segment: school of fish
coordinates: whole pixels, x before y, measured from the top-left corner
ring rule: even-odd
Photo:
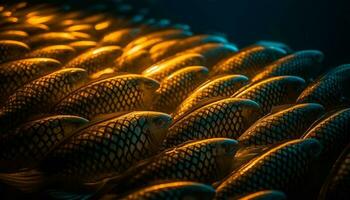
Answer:
[[[113,13],[98,9],[78,9],[66,5],[30,4],[25,2],[0,5],[0,199],[125,199],[216,200],[237,199],[241,200],[330,199],[350,199],[350,64],[335,66],[324,66],[323,62],[325,55],[319,50],[294,50],[282,43],[270,41],[260,41],[245,47],[238,47],[222,35],[194,33],[188,25],[172,23],[168,20],[151,18],[145,13],[121,12],[126,5],[114,1],[117,11]]]

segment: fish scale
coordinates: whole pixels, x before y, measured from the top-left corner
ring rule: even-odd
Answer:
[[[21,166],[29,166],[29,164],[34,164],[43,159],[45,155],[61,141],[70,134],[77,128],[87,123],[86,119],[74,116],[64,115],[60,115],[58,116],[53,116],[26,123],[15,129],[5,133],[2,136],[0,148],[1,147],[0,162],[12,162],[13,168],[18,168]]]
[[[8,62],[0,65],[0,84],[1,102],[5,101],[9,96],[22,86],[27,83],[35,79],[45,75],[52,72],[60,67],[61,63],[56,60],[47,58],[35,58],[33,59],[24,59]]]
[[[99,123],[82,131],[70,138],[63,144],[56,149],[48,156],[43,168],[46,171],[51,174],[58,174],[64,176],[76,176],[88,179],[94,179],[109,173],[120,173],[128,168],[137,161],[151,155],[157,147],[157,143],[161,140],[167,128],[170,124],[171,120],[170,116],[162,113],[150,112],[134,112]],[[157,124],[160,120],[163,123]]]
[[[241,144],[249,146],[253,146],[273,144],[277,143],[291,139],[296,139],[300,137],[313,122],[321,116],[324,112],[324,109],[320,104],[303,104],[297,105],[273,114],[267,116],[259,120],[254,124],[239,137],[238,140]]]
[[[13,60],[18,59],[26,53],[29,52],[30,49],[27,44],[26,44],[22,42],[11,40],[0,40],[0,63],[2,63]]]
[[[270,150],[259,157],[251,161],[241,168],[234,172],[217,187],[216,199],[226,199],[229,197],[236,197],[240,195],[247,194],[255,191],[273,189],[285,191],[289,191],[291,186],[298,183],[304,177],[310,163],[313,159],[317,158],[318,153],[321,151],[321,144],[316,140],[310,139],[308,140],[294,140],[283,144]]]
[[[248,79],[247,77],[239,75],[228,75],[206,82],[200,86],[183,101],[172,115],[174,119],[176,119],[181,116],[201,102],[207,100],[211,98],[228,97],[232,95],[235,92],[241,87],[247,83]]]
[[[294,101],[305,86],[305,82],[302,78],[295,76],[280,76],[276,77],[270,78],[252,85],[246,87],[232,95],[232,97],[250,99],[260,104],[262,108],[264,113],[266,114],[270,112],[273,106],[277,106],[294,102]]]
[[[170,127],[166,138],[163,144],[165,148],[176,146],[187,141],[194,140],[218,137],[226,137],[235,139],[256,120],[260,117],[260,106],[251,100],[228,98],[204,106],[195,110],[177,121]]]
[[[61,62],[62,63],[64,63],[69,60],[75,56],[76,52],[72,47],[65,45],[52,45],[54,46],[49,46],[41,48],[35,50],[30,52],[23,56],[23,58],[50,58],[55,59]]]
[[[235,54],[229,58],[225,59],[214,66],[211,73],[212,75],[223,74],[227,74],[232,73],[245,75],[249,77],[252,77],[262,70],[264,66],[272,62],[286,54],[283,50],[277,48],[254,45],[254,46],[243,49],[239,51]]]
[[[171,113],[191,92],[199,85],[204,82],[208,75],[208,69],[204,67],[200,66],[192,66],[190,67],[186,67],[175,72],[161,82],[160,87],[156,92],[158,96],[153,106],[157,110]]]
[[[127,200],[148,199],[146,200],[166,199],[170,198],[172,199],[176,199],[195,198],[200,197],[204,200],[208,199],[212,199],[216,191],[210,186],[198,183],[192,182],[181,181],[156,185],[155,185],[140,189],[140,191],[135,192],[128,195],[121,199]]]
[[[67,69],[60,70],[47,75],[28,83],[19,89],[12,95],[10,96],[1,109],[0,116],[0,126],[5,130],[22,122],[32,116],[42,113],[47,113],[50,108],[51,107],[68,93],[76,89],[82,85],[87,79],[87,74],[85,70],[81,69],[71,69],[67,68]]]
[[[220,162],[220,159],[228,159],[227,161],[235,154],[237,142],[234,140],[223,138],[212,138],[214,139],[203,140],[186,144],[164,152],[145,163],[145,166],[141,165],[141,169],[132,177],[128,179],[127,185],[133,186],[140,185],[157,180],[181,180],[198,181],[206,183],[211,183],[227,173],[227,171],[222,169],[223,165],[228,168],[231,163]]]
[[[322,155],[326,155],[344,147],[350,142],[350,133],[349,135],[350,125],[349,121],[350,119],[350,108],[349,108],[338,111],[324,119],[309,129],[302,137],[303,139],[312,138],[317,139],[323,146]],[[334,146],[335,143],[338,146]]]

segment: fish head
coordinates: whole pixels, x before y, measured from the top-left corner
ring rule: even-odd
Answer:
[[[68,69],[69,68],[65,69],[69,71],[68,82],[69,82],[68,84],[75,87],[76,88],[78,88],[86,83],[88,79],[88,72],[86,70],[79,68],[74,68]]]
[[[317,140],[317,139],[309,138],[301,141],[300,145],[301,150],[306,153],[309,158],[317,158],[319,157],[321,153],[323,148],[321,143]]]
[[[287,94],[287,96],[289,100],[294,102],[296,98],[297,98],[307,85],[305,80],[303,78],[296,76],[283,76],[283,82],[285,94]]]
[[[66,115],[68,116],[61,116],[64,117],[64,120],[61,121],[61,126],[63,127],[64,133],[65,136],[69,135],[75,132],[76,130],[84,125],[86,125],[89,121],[86,119],[81,117],[70,115]]]
[[[154,99],[156,95],[156,90],[160,87],[160,83],[157,81],[153,79],[141,76],[139,79],[137,79],[140,90],[144,91],[143,92],[143,99],[144,107],[146,108],[150,107],[153,103]]]
[[[215,155],[215,158],[218,170],[217,171],[217,178],[221,178],[225,176],[230,173],[233,168],[233,162],[234,156],[236,153],[238,149],[238,142],[235,140],[227,138],[214,138],[216,139],[211,139],[214,145],[214,150],[213,154]]]
[[[155,148],[159,148],[163,142],[166,136],[167,131],[170,126],[172,122],[172,117],[169,115],[165,113],[149,111],[143,111],[146,115],[146,124],[149,134],[150,139]]]
[[[247,128],[249,127],[255,122],[263,116],[263,114],[264,114],[262,109],[258,103],[252,100],[246,99],[240,99],[241,101],[242,116],[245,121],[244,124],[245,128]]]

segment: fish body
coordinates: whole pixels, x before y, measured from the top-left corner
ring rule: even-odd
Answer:
[[[11,40],[0,40],[0,63],[2,63],[20,58],[22,56],[26,53],[29,52],[30,49],[27,44],[26,44],[22,42]]]
[[[140,29],[138,28],[127,28],[115,31],[114,31],[103,36],[103,37],[100,42],[101,44],[106,45],[111,45],[124,46],[126,45],[136,37],[140,33]]]
[[[290,55],[284,57],[267,66],[258,74],[253,78],[252,77],[252,82],[257,82],[266,79],[270,77],[288,75],[300,76],[306,80],[309,80],[313,78],[318,75],[321,70],[320,66],[324,58],[324,56],[322,52],[315,50],[303,50],[305,51],[300,51]]]
[[[75,134],[51,152],[46,158],[41,167],[44,172],[50,176],[55,177],[66,177],[67,179],[77,177],[82,181],[88,181],[97,180],[111,174],[119,174],[126,170],[138,161],[155,153],[159,147],[159,144],[165,136],[166,131],[171,122],[171,117],[163,113],[147,111],[140,111],[130,113],[103,121],[86,128]]]
[[[151,105],[155,91],[159,88],[159,83],[151,79],[138,75],[123,75],[101,80],[83,87],[65,97],[63,100],[56,105],[53,112],[61,114],[71,114],[80,116],[91,119],[99,115],[125,111],[130,111],[140,109],[146,109]]]
[[[0,101],[3,102],[12,94],[18,89],[25,84],[35,79],[45,75],[58,69],[62,64],[58,61],[53,59],[47,58],[32,58],[28,59],[22,59],[1,64],[0,67]]]
[[[324,108],[319,104],[311,103],[306,104],[299,104],[272,114],[265,117],[259,120],[243,133],[238,139],[241,145],[252,146],[267,145],[279,143],[286,140],[295,139],[299,138],[309,127],[315,121],[325,112]]]
[[[178,145],[187,141],[219,137],[225,137],[234,139],[239,137],[246,129],[260,117],[261,110],[258,104],[250,100],[230,98],[225,99],[214,102],[199,108],[177,120],[169,129],[166,139],[164,140],[163,147],[168,148]]]
[[[295,76],[279,76],[264,80],[255,84],[250,85],[235,93],[232,97],[250,99],[258,103],[262,108],[264,113],[266,114],[270,112],[273,106],[283,105],[284,104],[293,103],[298,96],[305,87],[305,80],[299,77]]]
[[[29,37],[27,41],[26,42],[30,47],[35,48],[45,46],[54,45],[58,45],[74,41],[76,40],[76,37],[75,37],[71,34],[67,32],[45,32],[47,33],[43,33],[39,34]]]
[[[248,47],[241,50],[226,59],[223,60],[213,67],[211,74],[213,75],[224,74],[228,74],[232,73],[245,75],[252,78],[256,74],[263,69],[263,67],[280,58],[286,54],[286,52],[282,50],[277,48],[260,46],[255,45],[255,46]]]
[[[21,41],[26,40],[24,39],[28,37],[28,33],[24,32],[26,31],[14,30],[10,30],[6,31],[1,31],[0,34],[0,40],[10,40]]]
[[[151,66],[141,73],[147,77],[152,78],[156,80],[161,81],[166,77],[173,73],[174,72],[184,67],[191,66],[204,66],[205,64],[205,59],[202,55],[195,53],[189,53],[187,54],[179,55],[159,62]]]
[[[86,71],[82,69],[75,69],[67,68],[52,73],[37,79],[24,85],[8,98],[8,99],[4,104],[0,111],[0,127],[4,130],[17,125],[25,120],[38,114],[47,113],[53,105],[70,92],[78,88],[84,84],[88,77]]]
[[[224,199],[231,198],[261,190],[268,190],[272,189],[284,191],[289,190],[301,181],[302,181],[312,160],[316,159],[322,148],[321,144],[316,139],[308,139],[306,140],[293,140],[273,148],[257,158],[251,161],[242,167],[235,171],[216,188],[216,199]]]
[[[67,68],[80,68],[84,69],[90,74],[91,74],[100,70],[108,67],[112,64],[114,59],[115,59],[122,54],[122,51],[120,47],[116,46],[103,46],[105,47],[100,47],[87,51],[68,62],[64,67]]]
[[[115,65],[112,67],[118,72],[125,72],[136,73],[140,73],[152,64],[153,62],[150,57],[149,51],[145,50],[139,50],[135,52],[124,52],[121,56],[117,58],[114,62]]]
[[[1,135],[1,146],[0,163],[3,169],[7,167],[11,166],[11,169],[17,169],[23,167],[27,167],[32,164],[36,164],[42,160],[47,154],[50,151],[64,139],[74,132],[78,128],[88,123],[86,119],[80,117],[68,115],[56,115],[35,120],[24,124],[15,129],[9,131]],[[6,162],[10,166],[5,166]]]
[[[213,198],[215,194],[215,190],[211,186],[195,182],[179,181],[180,182],[163,183],[165,184],[154,185],[147,187],[141,189],[126,196],[121,199],[126,200],[136,200],[140,199],[147,200],[168,199],[170,200],[191,199],[198,199],[209,200]]]
[[[181,116],[194,107],[199,103],[212,98],[224,97],[228,97],[235,93],[236,91],[248,82],[248,78],[244,76],[240,75],[228,75],[220,77],[215,79],[208,81],[197,88],[180,104],[176,110],[172,115],[174,119],[176,119]]]
[[[68,46],[72,47],[77,53],[80,53],[88,49],[93,48],[97,46],[97,43],[95,41],[85,40],[81,40],[83,41],[78,41],[69,43]]]
[[[323,146],[323,150],[321,155],[323,156],[336,153],[347,145],[350,141],[350,133],[349,135],[350,127],[350,108],[346,108],[327,115],[319,121],[306,132],[302,137],[304,139],[310,138],[317,139]]]
[[[178,105],[199,85],[204,82],[207,77],[209,72],[208,69],[202,66],[193,66],[189,67],[186,67],[175,72],[166,78],[161,82],[160,87],[157,91],[158,96],[154,104],[154,109],[169,113],[173,111],[176,107]]]
[[[64,63],[71,59],[76,55],[76,51],[72,47],[65,45],[51,45],[53,46],[49,46],[37,49],[30,52],[25,55],[24,54],[24,58],[50,58],[55,59],[61,62],[62,63]]]

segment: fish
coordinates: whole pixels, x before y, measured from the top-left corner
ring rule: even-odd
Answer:
[[[155,52],[151,50],[152,59],[155,61],[159,61],[166,58],[174,55],[187,49],[188,49],[208,43],[227,43],[227,41],[224,37],[213,35],[195,35],[190,37],[182,39],[182,40],[175,44],[166,48],[162,49],[162,51],[157,51]]]
[[[204,83],[198,87],[178,106],[176,110],[172,115],[175,120],[186,113],[194,107],[201,102],[214,98],[225,97],[229,97],[237,91],[241,87],[248,83],[248,77],[241,75],[227,75],[216,78],[214,78]]]
[[[257,83],[248,85],[248,87],[244,87],[230,97],[250,99],[258,103],[261,107],[264,113],[268,114],[274,106],[282,105],[292,103],[295,101],[298,96],[306,86],[305,80],[299,77],[295,76],[280,76],[276,77],[272,77]]]
[[[17,169],[25,167],[28,168],[36,165],[54,148],[63,140],[75,132],[75,130],[88,123],[88,120],[80,117],[69,115],[56,115],[52,116],[46,117],[26,123],[1,135],[0,148],[0,165],[2,169]]]
[[[163,80],[160,84],[160,88],[156,92],[157,97],[154,101],[153,108],[157,110],[169,113],[173,111],[195,88],[205,81],[207,77],[209,72],[207,68],[202,66],[189,66],[191,67],[186,67],[175,72]]]
[[[283,192],[275,190],[264,190],[262,191],[254,192],[254,193],[241,197],[237,198],[237,200],[286,200],[287,198],[285,194]]]
[[[323,186],[319,195],[318,199],[322,200],[329,199],[337,199],[342,200],[349,199],[349,195],[350,179],[350,145],[348,145],[341,154],[334,165]]]
[[[341,151],[350,141],[350,133],[349,135],[350,127],[350,108],[346,108],[344,109],[336,110],[329,113],[319,120],[312,126],[309,129],[305,134],[301,136],[302,139],[306,139],[311,138],[316,139],[322,144],[323,148],[321,153],[321,157],[327,157],[333,154],[340,153],[339,150]]]
[[[46,25],[42,24],[38,24],[20,23],[15,23],[17,24],[13,24],[10,26],[2,27],[1,29],[2,31],[11,30],[18,30],[27,32],[29,34],[38,34],[49,30],[49,27]]]
[[[349,80],[350,64],[345,64],[335,68],[329,72],[322,76],[320,78],[309,85],[305,89],[299,96],[296,101],[298,103],[309,103],[313,102],[321,104],[328,110],[331,110],[336,107],[342,104],[349,102],[349,94],[347,84],[348,86]]]
[[[57,180],[61,177],[61,181],[70,180],[74,180],[74,177],[80,178],[78,182],[82,181],[87,183],[101,180],[107,176],[120,174],[142,159],[156,153],[161,143],[172,120],[170,116],[164,113],[148,111],[137,111],[102,121],[86,128],[68,138],[60,145],[52,151],[46,156],[45,160],[40,167],[41,171]]]
[[[246,99],[227,98],[209,103],[197,108],[182,117],[177,119],[171,126],[163,143],[163,147],[164,149],[176,146],[190,140],[196,140],[217,137],[225,137],[235,139],[239,137],[248,127],[261,117],[261,112],[260,107],[256,102]]]
[[[271,189],[284,191],[288,191],[303,180],[303,178],[307,172],[311,162],[317,158],[322,148],[321,144],[316,139],[309,139],[303,140],[297,139],[284,143],[273,148],[257,158],[252,160],[242,167],[233,172],[216,187],[216,195],[215,199],[224,199],[238,197],[238,196],[261,190],[271,190]]]
[[[58,45],[71,42],[77,40],[77,38],[68,32],[46,32],[44,33],[37,34],[35,35],[30,37],[25,41],[31,48],[35,48],[52,45]]]
[[[290,75],[299,76],[307,80],[311,80],[318,75],[322,68],[320,66],[324,58],[324,54],[320,51],[316,50],[303,50],[284,57],[278,60],[267,66],[258,74],[252,78],[252,82],[257,82],[272,77],[277,76]]]
[[[77,54],[81,53],[86,50],[93,48],[95,48],[97,45],[98,44],[94,41],[86,40],[82,40],[80,41],[72,42],[68,44],[67,45],[73,48],[77,53]]]
[[[143,75],[147,77],[152,78],[158,81],[162,81],[163,79],[171,74],[176,71],[184,67],[191,66],[205,66],[205,59],[202,55],[195,53],[189,53],[187,54],[186,54],[175,56],[165,60],[159,62],[149,67],[142,72]]]
[[[210,138],[212,139],[201,140],[187,143],[168,150],[159,154],[140,164],[135,168],[138,173],[132,173],[131,177],[128,177],[126,181],[122,181],[124,186],[141,186],[153,181],[175,181],[179,180],[184,181],[194,181],[204,183],[211,183],[216,181],[229,174],[232,165],[232,161],[238,147],[237,141],[226,138]]]
[[[128,52],[130,51],[125,52],[119,57],[114,61],[114,65],[113,68],[114,68],[116,72],[123,72],[136,73],[140,73],[144,70],[148,68],[153,62],[150,57],[150,55],[148,51],[144,50],[138,50],[140,51],[132,52]]]
[[[23,122],[29,118],[39,114],[45,113],[49,112],[50,108],[68,93],[82,86],[87,80],[88,76],[86,71],[82,69],[73,68],[69,68],[65,69],[59,70],[39,78],[24,85],[9,97],[0,110],[0,126],[2,130],[7,130]]]
[[[147,109],[152,105],[155,91],[159,88],[159,83],[152,79],[146,78],[140,75],[127,74],[125,75],[116,76],[98,81],[87,85],[69,94],[53,108],[53,113],[60,114],[68,114],[80,116],[88,119],[92,119],[97,116],[116,112],[129,111],[140,109]]]
[[[109,67],[113,62],[113,60],[120,56],[122,54],[122,50],[120,47],[116,46],[106,46],[102,47],[98,47],[90,50],[81,54],[70,61],[63,67],[66,68],[80,68],[84,69],[89,73],[87,74],[91,74],[98,71],[99,70]]]
[[[320,104],[312,103],[307,103],[305,104],[298,104],[282,110],[278,112],[268,115],[260,119],[254,124],[249,128],[237,139],[242,146],[255,146],[277,144],[281,142],[293,139],[297,139],[301,137],[305,132],[312,124],[314,122],[325,113],[325,109]]]
[[[30,48],[28,45],[22,42],[13,40],[0,40],[0,63],[2,63],[20,58],[22,56],[26,53],[29,52]]]
[[[29,82],[34,80],[40,77],[50,73],[58,69],[62,64],[58,61],[53,59],[47,58],[31,58],[27,59],[21,59],[14,61],[7,62],[0,65],[0,102],[5,102],[9,96],[22,86]]]
[[[168,29],[152,32],[148,34],[142,35],[141,36],[136,38],[127,45],[126,45],[125,49],[127,50],[132,48],[136,46],[146,42],[152,39],[159,38],[166,39],[170,39],[187,36],[191,34],[189,31],[184,30],[180,29],[175,29],[172,28]]]
[[[103,36],[100,42],[101,45],[115,45],[123,47],[125,46],[134,39],[140,34],[140,29],[138,28],[122,28],[124,29],[117,30],[109,33]]]
[[[146,187],[140,189],[136,191],[121,198],[121,199],[126,200],[136,200],[141,199],[145,200],[166,199],[193,199],[212,200],[215,195],[215,190],[212,186],[200,183],[193,182],[187,181],[176,181],[178,182],[173,182],[153,185]]]
[[[286,55],[285,51],[281,49],[273,47],[267,47],[255,45],[242,49],[233,55],[223,60],[214,66],[211,72],[212,77],[213,76],[221,74],[231,74],[229,73],[241,74],[252,78],[267,65],[276,60]]]
[[[284,50],[289,54],[293,52],[292,48],[286,44],[281,42],[275,41],[261,40],[255,43],[257,45],[269,47],[274,47],[279,48]]]
[[[152,46],[149,50],[149,52],[153,61],[157,62],[161,60],[163,60],[159,58],[160,57],[156,57],[168,49],[173,47],[175,46],[183,40],[187,39],[179,38],[175,38],[177,39],[166,40],[158,43]],[[166,58],[162,58],[164,59]]]
[[[87,40],[94,40],[94,39],[90,34],[82,32],[74,31],[76,32],[69,32],[70,34],[76,38],[77,39],[72,41],[72,42],[76,41]]]
[[[28,33],[24,32],[26,31],[14,30],[9,30],[5,31],[1,31],[0,34],[0,40],[10,40],[21,41],[25,40],[28,36]]]
[[[85,32],[89,34],[95,35],[96,33],[96,31],[93,25],[89,24],[75,24],[70,26],[69,26],[64,29],[63,30],[63,31],[68,32],[83,32],[83,33]]]
[[[238,49],[234,44],[224,43],[226,44],[220,43],[209,43],[201,45],[185,50],[179,54],[195,53],[198,53],[202,55],[203,55],[206,60],[206,65],[209,69],[221,60],[233,54],[238,51]]]
[[[24,55],[23,58],[41,58],[39,57],[46,58],[51,58],[59,61],[62,63],[64,63],[68,61],[73,58],[76,54],[76,50],[71,47],[66,45],[51,45],[53,46],[48,46],[36,49]]]

